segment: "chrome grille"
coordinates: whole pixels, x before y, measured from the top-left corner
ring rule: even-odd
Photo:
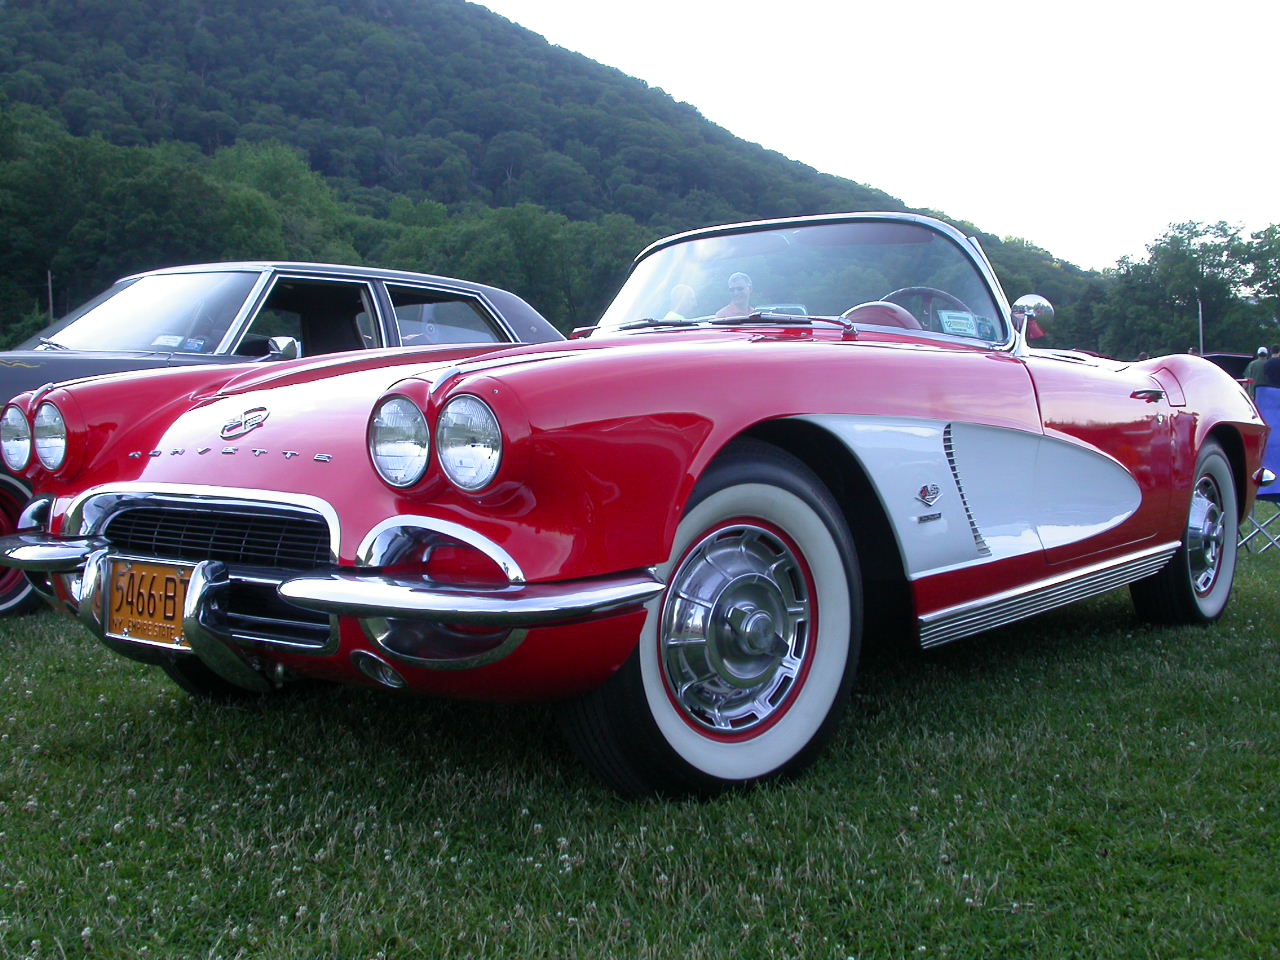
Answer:
[[[231,584],[218,613],[218,625],[237,640],[251,643],[280,644],[296,650],[323,650],[332,638],[329,616],[298,608],[279,597],[275,587],[290,574],[332,565],[329,524],[321,515],[303,509],[248,502],[203,502],[196,507],[171,501],[123,504],[104,522],[100,533],[110,542],[112,552],[149,559],[190,562],[219,561],[226,563]]]
[[[290,570],[312,569],[331,563],[329,531],[323,518],[298,512],[252,511],[214,511],[206,509],[137,506],[123,510],[111,518],[102,531],[116,551],[138,556],[187,561],[219,560],[225,563]]]

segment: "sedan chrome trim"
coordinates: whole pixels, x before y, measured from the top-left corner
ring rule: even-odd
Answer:
[[[366,618],[402,618],[458,624],[525,627],[600,615],[639,605],[661,593],[666,584],[647,573],[632,573],[587,580],[522,585],[518,584],[489,588],[452,586],[420,578],[397,578],[371,572],[361,573],[345,569],[288,579],[278,587],[281,597],[299,606],[339,616]]]
[[[1180,546],[1175,542],[1160,545],[1122,559],[1094,565],[1084,569],[936,612],[919,618],[920,647],[927,649],[1020,620],[1095,595],[1100,594],[1154,574],[1164,567]]]

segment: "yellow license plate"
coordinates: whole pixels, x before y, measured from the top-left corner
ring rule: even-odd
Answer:
[[[118,638],[185,649],[190,648],[183,635],[183,610],[192,567],[188,565],[144,561],[112,557],[110,564],[107,621],[107,635]]]

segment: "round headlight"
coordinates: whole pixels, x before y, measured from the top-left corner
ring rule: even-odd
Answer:
[[[62,467],[66,461],[67,451],[67,429],[65,419],[57,406],[50,402],[44,402],[37,408],[33,421],[32,430],[36,456],[44,467],[51,471],[56,471]]]
[[[438,458],[446,474],[453,483],[467,491],[477,491],[488,485],[497,474],[502,454],[502,437],[496,416],[485,403],[474,396],[462,395],[450,401],[441,413],[437,428]]]
[[[414,403],[404,397],[392,397],[382,402],[376,410],[371,426],[369,437],[370,454],[377,472],[388,483],[397,487],[408,487],[417,483],[425,473],[429,460],[430,438],[425,416]]]
[[[31,429],[27,418],[18,407],[10,405],[5,408],[0,420],[0,453],[10,471],[17,472],[28,466],[31,454]]]

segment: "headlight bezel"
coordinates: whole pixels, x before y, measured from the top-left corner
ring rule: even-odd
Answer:
[[[371,463],[379,477],[392,488],[402,490],[417,486],[428,474],[432,458],[433,440],[428,420],[421,406],[408,396],[396,393],[385,396],[378,401],[371,414],[367,431],[367,448]],[[383,461],[391,459],[387,454],[378,453],[378,443],[388,441],[388,437],[379,438],[379,431],[389,429],[391,425],[383,418],[384,411],[393,406],[398,410],[397,416],[411,421],[421,432],[422,453],[413,460],[413,468],[408,470],[390,470]]]
[[[460,393],[451,397],[442,407],[436,423],[436,458],[445,477],[459,489],[469,494],[480,493],[492,485],[501,472],[504,456],[505,441],[501,423],[492,407],[474,393]],[[470,455],[464,464],[449,457],[450,451],[465,450],[472,453],[481,445],[476,441],[478,436],[489,443],[480,449],[489,451],[479,458]],[[470,437],[470,442],[460,447],[451,447],[451,440]],[[462,436],[454,439],[455,432]]]
[[[68,462],[70,443],[70,430],[66,416],[58,404],[47,399],[40,402],[30,420],[31,432],[31,445],[35,456],[42,467],[50,473],[57,474],[65,468]],[[54,453],[46,455],[46,448],[52,446]],[[42,438],[42,430],[48,434]]]
[[[0,455],[9,471],[15,474],[25,471],[32,461],[34,450],[34,433],[30,419],[22,408],[11,402],[5,406],[0,416]],[[18,442],[23,444],[23,456],[20,463],[16,463],[9,457],[9,448],[12,441],[3,440],[7,427],[14,424],[11,413],[15,416],[25,429],[25,438],[19,438]]]

